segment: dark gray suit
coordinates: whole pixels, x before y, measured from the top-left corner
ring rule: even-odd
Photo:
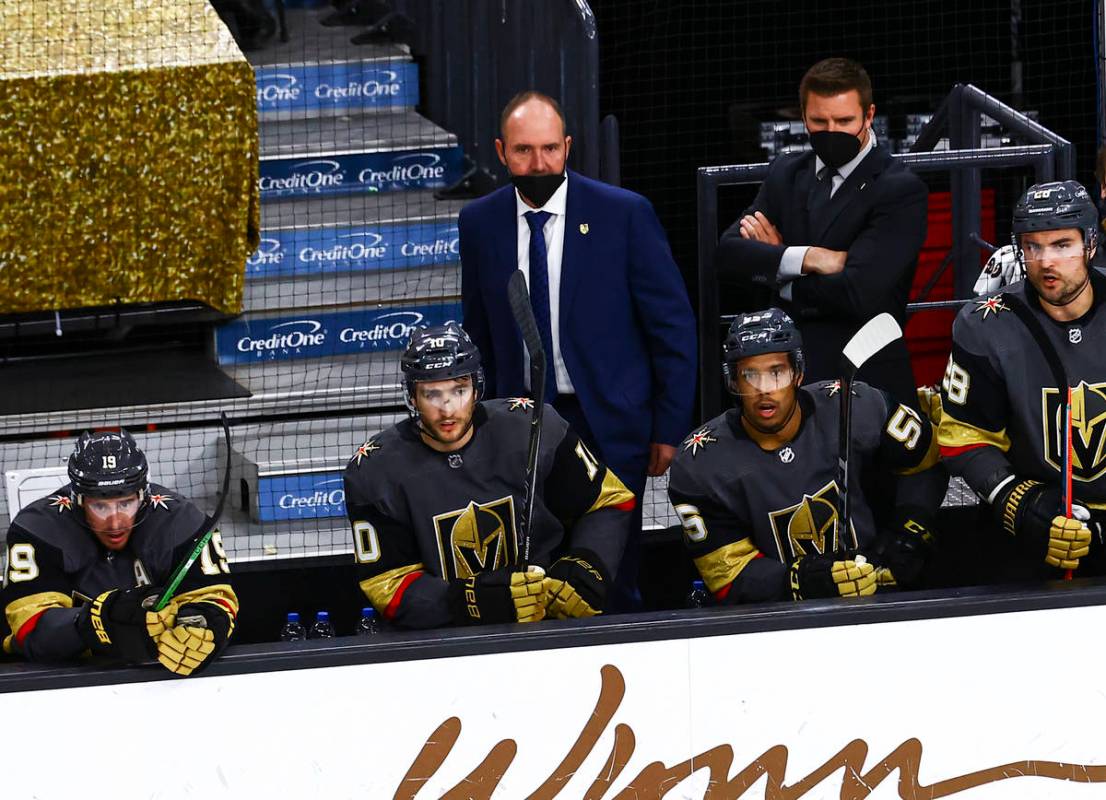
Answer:
[[[861,325],[877,313],[888,311],[904,324],[905,308],[920,249],[926,236],[927,188],[917,176],[893,160],[887,151],[877,145],[852,172],[827,203],[812,212],[817,184],[814,153],[781,155],[773,164],[752,206],[742,215],[760,211],[779,229],[785,245],[775,246],[741,238],[737,222],[723,234],[715,257],[721,282],[738,286],[745,296],[745,308],[776,304],[793,316],[803,334],[807,382],[838,377],[841,349]],[[817,246],[849,253],[844,271],[835,275],[804,275],[792,281],[792,302],[780,299],[776,276],[785,246]],[[891,392],[899,401],[914,404],[914,381],[905,342],[899,341],[871,360],[860,373],[862,380]]]

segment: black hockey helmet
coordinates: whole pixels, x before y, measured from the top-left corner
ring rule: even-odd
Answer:
[[[1024,233],[1074,228],[1083,231],[1085,249],[1089,250],[1096,245],[1099,220],[1097,208],[1084,187],[1076,181],[1068,180],[1032,185],[1018,201],[1013,211],[1012,236],[1016,251],[1020,253],[1019,235]]]
[[[733,393],[734,365],[743,358],[769,353],[788,353],[795,373],[802,373],[804,368],[801,334],[791,317],[779,308],[774,307],[765,310],[740,314],[731,324],[723,343],[723,371],[728,389]]]
[[[483,396],[484,378],[479,350],[468,335],[458,323],[451,321],[441,325],[419,328],[412,332],[407,346],[401,358],[401,369],[404,379],[406,405],[411,413],[418,414],[415,402],[415,384],[420,382],[447,380],[471,375],[477,401]]]
[[[124,430],[117,432],[85,432],[81,434],[68,460],[68,475],[76,504],[83,505],[83,497],[119,497],[138,492],[141,501],[145,499],[148,482],[148,463],[131,434]]]

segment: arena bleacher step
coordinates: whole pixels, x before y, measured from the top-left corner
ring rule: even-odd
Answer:
[[[259,118],[264,121],[348,113],[357,110],[404,107],[414,107],[419,101],[418,70],[406,46],[399,44],[352,45],[349,31],[321,26],[309,12],[289,12],[289,27],[293,34],[288,42],[274,41],[269,47],[247,54],[255,72]]]
[[[236,430],[231,457],[233,483],[237,488],[230,520],[223,537],[239,561],[264,558],[299,557],[352,552],[352,547],[345,509],[342,473],[349,459],[370,438],[404,418],[406,414],[378,414],[290,423],[265,423]]]
[[[412,111],[403,110],[358,115],[280,121],[262,124],[260,138],[261,156],[259,185],[263,202],[276,198],[444,188],[459,180],[463,171],[463,155],[455,136]]]
[[[456,217],[462,203],[436,201],[430,192],[403,192],[316,198],[300,198],[262,204],[262,243],[247,262],[244,311],[273,311],[296,307],[360,304],[392,300],[411,301],[459,296],[459,253]]]
[[[215,330],[215,349],[220,365],[261,364],[304,359],[326,358],[341,355],[354,355],[403,349],[414,328],[460,319],[461,305],[455,302],[437,302],[421,304],[376,305],[349,309],[312,311],[308,310],[291,311],[278,315],[246,315]]]

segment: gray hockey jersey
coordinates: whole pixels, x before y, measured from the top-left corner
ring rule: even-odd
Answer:
[[[805,554],[836,552],[838,543],[838,468],[839,383],[827,381],[801,387],[797,393],[803,420],[794,439],[775,451],[764,451],[743,429],[739,409],[731,409],[697,429],[683,442],[671,467],[669,496],[684,528],[684,542],[709,590],[730,602],[761,601],[789,597],[786,581],[787,566]],[[879,390],[857,381],[853,386],[850,491],[851,529],[845,536],[843,547],[864,549],[876,536],[876,522],[867,503],[860,475],[875,462],[902,475],[922,471],[937,461],[933,425],[911,407],[896,403]]]
[[[360,587],[383,617],[407,627],[433,627],[449,624],[452,618],[448,600],[449,581],[465,579],[481,572],[515,565],[519,556],[518,523],[525,496],[525,473],[533,402],[527,397],[478,402],[471,441],[453,453],[436,452],[421,440],[415,419],[405,420],[362,444],[347,465],[344,478],[347,511],[352,525]],[[545,407],[529,563],[545,567],[569,545],[596,553],[608,577],[613,577],[625,545],[634,498],[618,478],[591,453],[552,408]]]

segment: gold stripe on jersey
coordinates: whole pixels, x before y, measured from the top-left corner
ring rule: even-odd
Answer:
[[[4,639],[4,651],[12,654],[11,642],[26,622],[39,613],[51,608],[72,608],[72,600],[68,595],[53,591],[32,594],[15,599],[6,606],[4,613],[12,634]]]
[[[940,447],[954,448],[975,445],[989,445],[994,446],[1005,452],[1011,448],[1011,442],[1005,428],[997,432],[988,431],[958,420],[954,419],[946,409],[943,413],[940,425],[938,429],[938,443]]]
[[[746,538],[723,546],[695,559],[694,562],[708,589],[713,593],[717,592],[734,581],[740,573],[751,561],[759,556],[760,552],[756,547],[751,538]]]
[[[615,507],[634,500],[634,495],[613,472],[610,468],[606,468],[602,484],[598,496],[586,514],[607,507]]]
[[[422,562],[412,565],[406,565],[362,580],[359,584],[363,592],[376,609],[382,610],[388,607],[393,596],[405,578],[412,573],[426,570]]]
[[[936,429],[931,436],[929,446],[921,462],[915,466],[897,471],[897,474],[905,476],[919,473],[934,466],[940,459],[940,445]]]
[[[228,584],[214,584],[193,589],[174,596],[171,601],[179,606],[191,603],[205,601],[213,603],[227,611],[232,623],[232,627],[239,610],[239,603],[233,588]]]

